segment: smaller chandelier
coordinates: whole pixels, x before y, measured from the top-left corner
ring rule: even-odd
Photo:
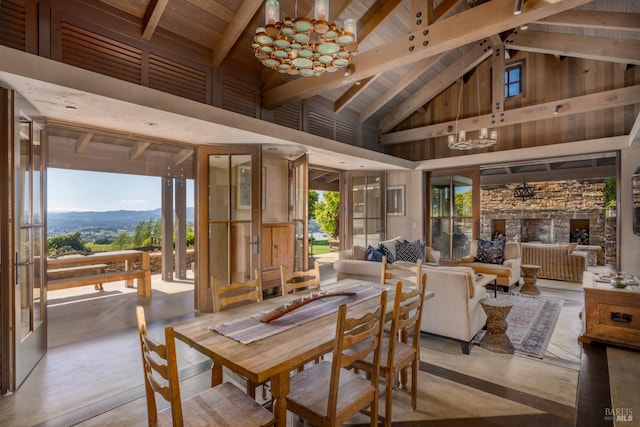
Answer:
[[[494,145],[497,141],[497,130],[492,130],[489,132],[487,128],[481,128],[478,136],[474,138],[466,138],[466,130],[460,130],[453,134],[448,135],[448,146],[452,149],[464,150],[484,148]]]
[[[525,180],[523,180],[523,183],[518,185],[514,190],[514,197],[522,200],[523,202],[532,198],[535,196],[535,191],[533,187],[527,184]]]
[[[279,4],[277,0],[267,0],[265,4],[265,26],[257,28],[255,34],[252,45],[257,59],[265,66],[291,75],[312,76],[318,76],[326,72],[335,72],[338,68],[347,67],[351,64],[353,55],[357,53],[358,45],[356,39],[356,19],[344,19],[344,28],[327,21],[329,14],[328,9],[330,0],[315,0],[314,19],[303,17],[285,17],[283,21],[279,21]]]

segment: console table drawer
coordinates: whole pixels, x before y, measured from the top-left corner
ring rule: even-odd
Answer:
[[[640,307],[634,307],[606,304],[598,304],[598,323],[614,327],[626,328],[640,330]]]

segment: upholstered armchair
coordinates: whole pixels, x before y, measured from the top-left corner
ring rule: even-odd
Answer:
[[[506,242],[504,248],[504,261],[500,264],[495,264],[477,261],[478,244],[478,240],[472,240],[470,247],[470,255],[462,258],[460,265],[471,267],[476,273],[485,274],[495,274],[497,277],[497,285],[508,289],[510,286],[519,284],[520,277],[521,255],[521,247],[519,242]]]

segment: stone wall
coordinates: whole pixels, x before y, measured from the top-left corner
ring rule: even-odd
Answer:
[[[162,264],[162,254],[160,251],[156,251],[151,253],[150,254],[151,274],[161,274]],[[187,249],[186,258],[187,256],[186,263],[186,267],[189,271],[193,262],[195,262],[195,249]]]
[[[497,185],[483,185],[481,191],[481,217],[480,232],[481,238],[492,239],[496,233],[505,234],[508,241],[523,241],[522,234],[523,227],[536,222],[526,220],[546,220],[537,222],[539,227],[550,227],[540,234],[544,243],[569,243],[572,225],[582,227],[588,223],[589,243],[610,250],[616,246],[615,233],[605,233],[605,179],[589,179],[585,180],[554,181],[527,183],[535,188],[535,197],[524,202],[513,197],[514,188],[519,184]],[[608,260],[611,256],[605,256]]]

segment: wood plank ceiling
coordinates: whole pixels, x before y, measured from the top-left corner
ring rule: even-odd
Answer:
[[[408,126],[396,127],[485,60],[504,61],[503,51],[541,52],[559,58],[567,56],[619,63],[624,67],[640,64],[640,0],[563,0],[551,2],[544,0],[524,0],[520,15],[513,12],[518,0],[330,0],[330,19],[339,21],[352,16],[358,21],[359,52],[354,59],[355,70],[347,77],[340,71],[313,78],[289,78],[264,68],[254,59],[251,43],[255,29],[264,23],[264,0],[100,0],[106,4],[140,19],[142,35],[149,40],[158,31],[172,32],[212,50],[212,64],[217,67],[229,58],[262,71],[264,84],[263,103],[268,108],[313,97],[322,97],[333,103],[336,113],[346,108],[356,111],[361,122],[372,119],[379,123],[382,144],[400,144],[446,133],[452,126],[452,120]],[[640,104],[639,87],[628,87],[615,92],[589,95],[579,102],[585,112],[612,107],[603,101],[616,97],[619,105]],[[490,115],[504,110],[503,73],[493,73],[493,112],[463,123],[467,130],[478,129],[490,122]],[[512,110],[507,117],[508,125],[544,119],[557,112],[554,107],[566,100],[556,100],[533,112]],[[296,8],[299,16],[312,14],[313,0],[280,0],[281,16],[293,15]],[[568,115],[578,112],[570,109],[561,112]]]

